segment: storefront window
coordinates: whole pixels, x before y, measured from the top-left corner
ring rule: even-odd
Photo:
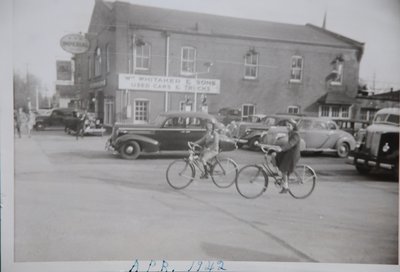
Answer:
[[[135,112],[134,118],[134,122],[137,123],[148,123],[149,119],[149,101],[147,100],[136,99],[135,101],[135,105],[134,114]]]

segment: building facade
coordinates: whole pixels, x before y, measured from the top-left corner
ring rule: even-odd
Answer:
[[[256,113],[272,114],[280,112],[301,113],[339,118],[352,118],[354,99],[357,93],[360,60],[363,53],[363,44],[314,25],[294,25],[187,12],[134,5],[122,2],[107,2],[96,0],[86,37],[90,42],[89,52],[74,56],[75,68],[75,84],[80,93],[83,107],[96,113],[108,125],[118,122],[145,123],[151,121],[162,111],[201,110],[216,114],[219,109],[229,107],[241,110],[243,117]]]

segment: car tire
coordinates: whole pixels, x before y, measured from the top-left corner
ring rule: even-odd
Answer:
[[[136,159],[140,154],[141,151],[140,148],[139,144],[135,141],[129,141],[125,143],[120,147],[119,151],[122,157],[122,158],[132,160]]]
[[[371,170],[371,168],[367,166],[358,164],[355,165],[357,171],[358,171],[359,174],[363,175],[367,175]]]
[[[342,143],[340,143],[337,147],[337,155],[342,158],[346,158],[348,155],[350,151],[350,145],[344,142]]]
[[[37,122],[39,123],[36,123],[36,129],[37,131],[41,131],[45,129],[45,124],[41,122]]]
[[[248,146],[250,150],[257,151],[261,148],[255,144],[259,144],[260,143],[260,139],[259,137],[255,137],[250,140],[249,141]]]

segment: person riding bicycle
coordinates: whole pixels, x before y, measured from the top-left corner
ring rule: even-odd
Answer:
[[[299,135],[296,121],[292,119],[288,119],[286,123],[288,130],[288,142],[283,146],[281,148],[275,156],[275,163],[279,170],[281,171],[283,180],[281,193],[287,193],[289,190],[288,182],[290,173],[293,173],[296,166],[300,158],[300,135]]]
[[[215,128],[216,124],[210,121],[206,123],[206,129],[207,129],[206,133],[202,138],[195,142],[195,144],[196,144],[203,147],[203,148],[200,152],[199,160],[202,162],[204,168],[204,172],[201,176],[200,178],[208,178],[208,174],[209,170],[208,169],[207,162],[209,161],[216,156],[219,152],[219,134]]]

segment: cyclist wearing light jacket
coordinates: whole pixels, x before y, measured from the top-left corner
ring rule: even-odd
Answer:
[[[203,148],[200,153],[200,157],[199,158],[202,163],[204,168],[204,172],[200,178],[208,178],[208,173],[207,162],[209,161],[219,153],[219,135],[215,128],[215,123],[211,122],[207,122],[206,125],[206,129],[207,129],[206,133],[202,138],[195,142],[195,144],[197,144],[203,147]]]

